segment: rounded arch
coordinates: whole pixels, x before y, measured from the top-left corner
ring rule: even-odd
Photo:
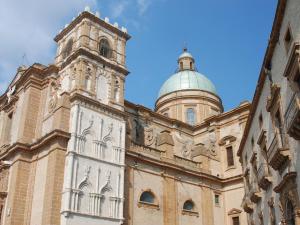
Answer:
[[[101,38],[100,36],[98,48],[100,55],[106,58],[111,58],[112,56],[112,47],[111,47],[112,45],[108,39],[106,37],[102,36]]]
[[[144,191],[143,190],[139,197],[139,201],[143,203],[156,204],[158,204],[158,202],[157,198],[153,192],[149,189],[148,189]]]
[[[185,201],[183,205],[182,209],[188,211],[194,211],[196,210],[196,206],[193,200],[189,199]]]

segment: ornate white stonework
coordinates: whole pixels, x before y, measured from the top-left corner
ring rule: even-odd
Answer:
[[[80,218],[86,218],[84,224],[88,223],[93,225],[93,221],[101,221],[106,220],[111,222],[111,224],[119,224],[123,219],[124,180],[125,136],[125,121],[112,118],[99,112],[96,112],[76,104],[72,107],[71,126],[71,140],[69,141],[68,150],[66,161],[65,180],[64,185],[62,217],[63,224],[80,224]]]

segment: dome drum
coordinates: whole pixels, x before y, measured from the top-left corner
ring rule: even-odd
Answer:
[[[195,70],[194,65],[194,59],[190,53],[185,50],[178,58],[178,71],[165,81],[160,90],[156,104],[155,111],[171,118],[180,120],[191,124],[192,125],[203,122],[205,118],[218,114],[223,112],[222,102],[217,93],[215,86],[208,78]]]

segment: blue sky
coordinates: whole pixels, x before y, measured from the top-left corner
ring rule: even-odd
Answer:
[[[198,71],[208,77],[215,85],[219,94],[223,101],[224,109],[228,110],[238,105],[242,100],[252,100],[255,87],[270,33],[276,7],[277,1],[271,0],[168,0],[69,0],[62,1],[58,0],[47,1],[29,0],[23,3],[17,0],[5,0],[3,6],[0,10],[0,29],[8,31],[3,34],[0,55],[0,92],[4,90],[15,72],[18,65],[22,63],[29,64],[35,62],[48,64],[53,62],[56,46],[53,40],[55,34],[87,5],[91,6],[92,11],[100,10],[101,17],[108,16],[111,22],[118,22],[121,26],[125,26],[132,37],[127,46],[127,65],[130,72],[126,81],[126,99],[135,103],[144,105],[153,109],[160,88],[163,83],[175,70],[177,66],[177,59],[185,43],[195,59]],[[19,29],[11,29],[12,25]],[[25,60],[21,57],[26,54]]]

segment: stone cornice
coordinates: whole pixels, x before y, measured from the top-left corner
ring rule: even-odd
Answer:
[[[66,144],[70,137],[70,133],[66,132],[62,130],[57,130],[57,129],[45,135],[35,142],[30,144],[26,143],[18,142],[14,143],[3,151],[4,152],[0,151],[0,159],[2,160],[6,157],[10,155],[15,152],[20,151],[30,152],[35,150],[41,147],[41,146],[49,144],[51,141],[55,141],[58,142],[58,140],[62,139],[66,141],[65,144]]]
[[[270,64],[270,62],[273,56],[274,50],[280,34],[280,30],[283,19],[286,6],[287,2],[287,0],[279,0],[278,3],[275,16],[269,41],[267,48],[262,65],[256,88],[253,99],[248,121],[247,121],[244,133],[241,142],[238,152],[237,151],[238,156],[241,156],[242,151],[244,147],[252,122],[255,114],[260,97],[264,86],[265,80],[267,75],[266,68],[268,69]]]
[[[50,74],[54,73],[58,74],[59,68],[54,65],[50,65],[47,67],[43,65],[35,63],[24,71],[18,80],[16,80],[16,82],[14,77],[9,86],[14,82],[14,86],[16,86],[16,88],[15,92],[17,93],[23,86],[26,87],[30,84],[35,84],[36,87],[40,87],[41,89],[44,84],[43,82]],[[0,96],[0,104],[6,101],[7,97],[7,94],[8,90]]]
[[[126,118],[127,116],[127,114],[126,113],[122,111],[105,104],[101,103],[98,101],[94,99],[83,95],[75,91],[70,94],[70,100],[71,104],[76,101],[82,102],[86,104],[89,104],[97,108],[100,108],[113,113],[123,118]]]
[[[79,48],[73,53],[61,64],[61,68],[59,69],[63,69],[64,68],[77,58],[81,56],[85,56],[100,63],[104,64],[121,73],[125,75],[125,76],[129,74],[129,71],[125,68],[124,67],[117,64],[118,63],[113,63],[109,61],[104,59],[99,55],[97,55],[83,48]]]
[[[86,11],[84,11],[76,18],[54,38],[54,41],[58,42],[59,41],[69,32],[78,24],[84,19],[86,18],[93,22],[98,24],[103,27],[116,34],[119,36],[123,37],[124,39],[128,40],[132,37],[130,35],[113,26],[113,25],[106,22],[92,14]]]
[[[143,154],[127,149],[126,152],[126,156],[130,158],[157,166],[160,166],[161,168],[175,170],[177,174],[178,173],[181,174],[191,175],[198,178],[208,180],[211,182],[223,185],[224,186],[230,183],[239,182],[243,183],[242,182],[243,178],[242,174],[235,176],[234,176],[227,178],[221,178],[213,175],[208,171],[204,170],[200,168],[198,169],[188,168],[178,164],[174,160],[170,159],[171,160],[156,159],[152,157],[149,157]]]
[[[193,132],[204,128],[209,126],[210,124],[211,123],[218,122],[224,119],[232,117],[234,115],[239,115],[240,119],[244,119],[246,120],[248,116],[247,112],[245,116],[241,115],[241,112],[245,112],[249,110],[251,105],[251,103],[246,103],[239,106],[229,111],[210,117],[206,119],[202,123],[195,125],[197,126],[192,126],[188,124],[178,120],[167,117],[148,108],[142,105],[135,104],[126,100],[125,100],[124,104],[126,109],[126,107],[135,109],[137,111],[142,111],[146,112],[153,117],[160,119],[169,123],[172,125],[176,124],[179,127],[185,128]]]
[[[157,111],[160,106],[172,101],[179,99],[203,99],[212,102],[220,107],[220,108],[223,113],[224,107],[223,109],[222,101],[220,98],[220,97],[213,93],[207,91],[195,89],[184,89],[182,90],[171,92],[161,96],[156,100],[155,105],[155,111]],[[192,92],[192,91],[208,93],[217,98],[219,101],[210,97],[198,95],[196,93],[195,95],[191,94],[186,94],[173,97],[160,101],[162,99],[166,96],[171,95],[175,93],[186,92]]]

